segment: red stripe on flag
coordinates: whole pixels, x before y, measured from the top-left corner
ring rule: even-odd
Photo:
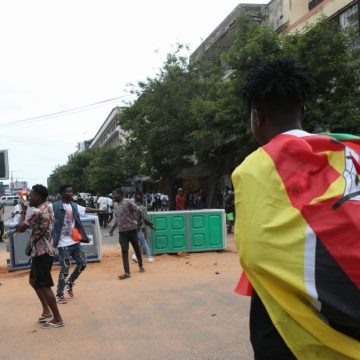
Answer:
[[[307,222],[338,264],[354,283],[360,289],[360,242],[359,238],[360,230],[360,201],[352,200],[345,201],[342,205],[334,210],[333,206],[341,197],[333,198],[323,202],[310,205],[311,201],[323,194],[340,175],[328,162],[326,154],[313,152],[315,148],[325,150],[322,136],[317,136],[302,138],[286,135],[280,135],[263,147],[273,160],[276,168],[285,186],[292,205],[300,211]],[[320,147],[315,146],[317,137],[321,143]],[[327,138],[329,142],[329,149],[333,146],[330,138]],[[307,142],[311,138],[312,146]]]
[[[263,147],[273,160],[278,171],[286,187],[287,192],[294,207],[301,209],[304,204],[308,204],[314,199],[325,193],[331,183],[341,176],[333,167],[329,165],[327,155],[322,152],[318,153],[313,151],[314,147],[309,144],[304,138],[299,138],[289,135],[279,135],[269,143]],[[322,136],[319,137],[322,144],[321,149],[325,148],[323,143],[324,137],[330,144],[330,138]],[[314,140],[315,136],[310,137],[314,146],[315,144]]]
[[[320,135],[316,136],[312,135],[310,136],[306,136],[301,139],[304,139],[310,145],[312,149],[315,153],[327,151],[341,151],[345,148],[344,147],[343,143],[335,139],[328,136],[324,136]],[[280,136],[284,136],[286,135],[282,135]]]
[[[252,296],[253,292],[253,289],[251,284],[247,277],[246,273],[243,271],[241,275],[240,279],[234,291],[241,295],[248,296]]]

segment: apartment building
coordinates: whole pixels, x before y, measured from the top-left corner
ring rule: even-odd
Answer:
[[[122,129],[118,123],[117,119],[117,115],[123,111],[123,107],[114,107],[100,128],[91,142],[88,148],[105,148],[103,147],[115,148],[123,144],[124,144],[126,132]]]
[[[233,72],[224,61],[221,55],[231,47],[233,35],[236,27],[239,12],[246,12],[256,21],[267,25],[279,34],[283,34],[294,31],[302,31],[306,25],[315,23],[322,16],[338,23],[341,31],[353,28],[359,34],[359,12],[360,0],[273,0],[266,4],[239,4],[214,30],[199,46],[190,56],[190,63],[195,64],[201,60],[216,64],[221,65],[223,72],[223,78],[225,79]],[[209,174],[209,169],[203,169],[202,173],[197,173],[196,167],[189,169],[184,169],[178,177],[183,179],[183,188],[191,189],[191,184],[198,184],[202,183],[202,187],[206,189],[206,184]],[[234,166],[233,161],[233,142],[230,138],[227,143],[223,145],[222,155],[223,161],[223,175],[220,179],[223,186],[230,185],[230,173]],[[359,35],[356,46],[360,46]]]
[[[359,19],[360,13],[360,2],[357,0],[273,0],[266,6],[266,14],[264,14],[265,21],[271,28],[279,33],[283,33],[297,31],[302,31],[306,25],[314,24],[323,16],[338,23],[340,31],[345,31],[352,27],[359,35],[359,29],[360,23]],[[355,42],[359,43],[359,39]]]
[[[330,20],[338,22],[340,30],[344,31],[352,28],[360,35],[360,0],[273,0],[266,4],[239,4],[216,28],[199,46],[190,57],[190,63],[194,63],[202,59],[215,63],[221,63],[221,54],[230,48],[232,41],[232,36],[233,32],[236,28],[237,19],[239,12],[246,12],[254,19],[259,22],[266,24],[275,31],[279,33],[283,33],[303,30],[306,25],[315,23],[322,15]]]

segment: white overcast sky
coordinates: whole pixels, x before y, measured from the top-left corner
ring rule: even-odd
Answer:
[[[268,3],[268,1],[208,0],[67,0],[58,1],[48,0],[12,0],[0,2],[0,37],[1,45],[0,68],[0,150],[9,148],[9,161],[14,180],[27,180],[30,185],[41,183],[45,185],[47,178],[57,165],[66,164],[68,156],[76,150],[77,143],[94,136],[114,106],[123,105],[122,100],[97,107],[91,110],[26,124],[12,123],[19,120],[44,115],[125,95],[128,83],[135,83],[155,74],[165,59],[166,54],[173,49],[176,43],[188,44],[192,52],[239,3]]]

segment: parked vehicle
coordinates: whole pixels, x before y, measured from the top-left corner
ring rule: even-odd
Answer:
[[[15,205],[15,201],[16,199],[17,203],[20,203],[20,196],[16,195],[7,195],[5,196],[1,196],[0,200],[0,204],[3,205]]]

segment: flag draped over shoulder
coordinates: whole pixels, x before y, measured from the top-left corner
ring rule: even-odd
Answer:
[[[360,184],[359,180],[360,166],[360,138],[345,137],[338,140],[334,137],[315,135],[296,130],[278,136],[246,158],[232,175],[235,193],[236,218],[235,233],[241,264],[250,282],[262,300],[274,324],[288,346],[298,359],[360,359],[360,342],[355,338],[360,332]]]

